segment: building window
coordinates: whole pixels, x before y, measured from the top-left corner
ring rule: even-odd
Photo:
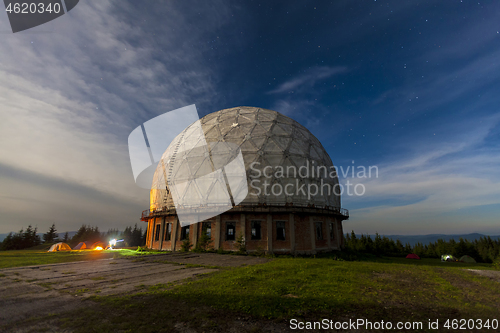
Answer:
[[[165,241],[170,241],[171,239],[171,233],[172,223],[166,223],[166,228],[164,238]]]
[[[160,224],[156,224],[155,229],[155,241],[159,241],[160,235]]]
[[[186,227],[182,227],[181,230],[180,240],[190,239],[189,238],[189,236],[190,226],[184,226]]]
[[[323,240],[323,233],[322,226],[322,222],[315,222],[316,235],[316,239],[319,240]]]
[[[335,240],[334,227],[334,223],[330,223],[330,238],[333,242]]]
[[[276,224],[276,239],[279,240],[284,240],[286,239],[285,234],[285,221],[277,221]]]
[[[226,240],[235,240],[235,223],[233,222],[226,222]]]
[[[261,221],[251,221],[251,240],[260,240],[261,238]]]
[[[205,232],[207,236],[211,238],[211,222],[203,222],[202,227],[202,232]]]

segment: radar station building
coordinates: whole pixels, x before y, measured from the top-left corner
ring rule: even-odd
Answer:
[[[216,250],[237,251],[243,242],[247,252],[260,251],[279,254],[312,254],[342,249],[344,243],[342,221],[349,219],[349,212],[341,207],[341,193],[335,167],[319,140],[298,122],[275,111],[253,107],[236,107],[211,113],[186,128],[170,145],[157,167],[150,195],[150,209],[143,212],[141,220],[147,223],[147,237],[146,244],[148,248],[178,252],[186,238],[195,247],[203,233],[210,237],[210,247]],[[216,159],[220,158],[229,163],[236,156],[242,157],[241,168],[244,186],[236,190],[236,184],[227,168],[222,174],[224,182],[195,182],[197,178],[217,171]],[[217,204],[206,200],[210,196],[225,199],[230,207],[221,212]],[[187,209],[195,218],[189,225],[182,221],[181,211]],[[182,179],[182,184],[177,182],[174,189],[169,179]],[[171,163],[175,158],[178,162],[176,167]],[[201,150],[204,136],[205,151]]]

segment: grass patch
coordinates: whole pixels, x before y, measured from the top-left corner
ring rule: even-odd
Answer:
[[[193,268],[200,267],[214,269],[219,269],[222,267],[212,265],[208,265],[194,264],[186,264],[185,268]]]
[[[166,284],[157,284],[155,285],[150,286],[149,285],[148,290],[153,291],[164,290],[168,288],[168,285]]]
[[[153,260],[149,262],[154,262],[168,264],[178,266],[184,266],[178,269],[193,268],[195,268],[200,267],[214,269],[223,269],[224,267],[212,265],[194,264],[179,263],[179,262],[164,260]]]
[[[96,281],[105,280],[105,278],[103,277],[94,277],[90,279]]]
[[[43,283],[38,283],[38,285],[44,287],[48,289],[52,289],[52,285],[56,284],[56,282],[41,282]]]
[[[16,267],[51,264],[69,262],[109,258],[111,255],[106,253],[102,253],[95,251],[86,251],[88,252],[77,251],[59,252],[51,253],[32,250],[17,250],[15,251],[0,251],[0,268]]]
[[[123,249],[96,251],[84,250],[53,252],[49,252],[37,249],[39,250],[22,250],[0,251],[0,269],[5,268],[40,265],[91,260],[104,259],[136,256],[149,255],[158,253],[158,251],[139,251],[128,249]],[[45,270],[51,268],[42,268]]]
[[[84,288],[76,290],[75,295],[78,295],[79,296],[83,294],[84,293],[88,292],[90,290],[87,288]]]
[[[133,259],[132,262],[142,262],[147,260],[144,258],[136,258],[138,259]]]
[[[108,296],[91,298],[99,303],[95,306],[64,315],[64,324],[78,332],[96,330],[103,331],[138,331],[143,332],[174,331],[179,323],[184,323],[192,329],[210,330],[216,327],[220,330],[229,329],[236,317],[249,316],[257,320],[272,320],[281,322],[294,318],[309,320],[357,318],[364,318],[374,321],[421,321],[425,324],[429,319],[498,318],[500,314],[500,284],[456,266],[419,263],[400,262],[396,258],[393,263],[386,257],[387,262],[354,262],[333,260],[329,258],[279,258],[264,264],[222,270],[208,275],[204,278],[191,280],[181,285],[136,286],[142,294],[124,297]]]

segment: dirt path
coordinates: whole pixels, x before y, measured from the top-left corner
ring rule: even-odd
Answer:
[[[469,271],[473,272],[476,274],[483,276],[489,277],[489,278],[498,282],[500,282],[500,271],[483,270],[469,269]]]
[[[262,263],[269,260],[255,257],[212,254],[208,253],[200,254],[179,254],[173,253],[139,257],[120,258],[46,265],[12,268],[0,270],[0,330],[16,331],[16,323],[30,319],[51,315],[93,304],[84,298],[94,295],[120,295],[136,293],[142,291],[145,287],[159,284],[178,283],[201,274],[217,271],[221,267],[234,267]]]

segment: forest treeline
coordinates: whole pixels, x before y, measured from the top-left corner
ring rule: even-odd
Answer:
[[[106,244],[112,239],[123,239],[123,242],[120,242],[116,245],[128,247],[143,246],[145,243],[146,231],[144,231],[135,224],[134,227],[127,227],[123,232],[116,229],[111,229],[106,232],[100,232],[97,226],[94,227],[86,225],[82,225],[75,234],[70,238],[67,231],[61,239],[54,224],[53,224],[47,232],[40,237],[37,233],[37,228],[30,225],[25,229],[24,228],[16,233],[10,233],[0,244],[0,250],[19,250],[29,248],[43,244],[51,244],[59,242],[63,242],[67,243],[72,247],[76,246],[79,242],[90,242],[88,243],[102,242]]]
[[[446,241],[441,239],[427,244],[418,243],[412,246],[407,243],[403,245],[400,240],[395,240],[376,234],[374,238],[368,235],[357,235],[353,232],[345,235],[345,252],[366,253],[389,256],[403,257],[410,253],[414,253],[423,258],[439,258],[444,254],[451,254],[458,258],[464,255],[469,255],[479,262],[490,263],[500,260],[500,240],[495,240],[487,236],[471,241],[462,239],[458,241],[452,240]],[[29,248],[42,244],[51,244],[61,241],[67,243],[72,247],[76,246],[79,242],[88,242],[92,243],[100,241],[106,244],[112,239],[124,239],[117,245],[127,247],[144,246],[146,238],[146,232],[136,226],[128,227],[122,232],[112,228],[106,232],[100,232],[97,226],[82,225],[73,237],[69,237],[68,232],[60,239],[54,224],[41,238],[37,233],[37,228],[30,225],[26,229],[22,229],[17,233],[10,233],[0,244],[0,250],[17,250]]]
[[[414,253],[423,258],[439,258],[444,254],[451,254],[459,258],[464,255],[469,255],[479,262],[490,263],[500,259],[500,240],[495,240],[488,236],[482,237],[473,241],[465,240],[461,237],[458,242],[453,239],[447,241],[440,239],[435,242],[427,244],[417,243],[412,246],[407,243],[403,245],[399,239],[395,241],[387,237],[376,234],[373,239],[368,235],[362,235],[358,236],[353,232],[345,235],[345,244],[348,251],[398,257],[405,256],[410,253]]]

